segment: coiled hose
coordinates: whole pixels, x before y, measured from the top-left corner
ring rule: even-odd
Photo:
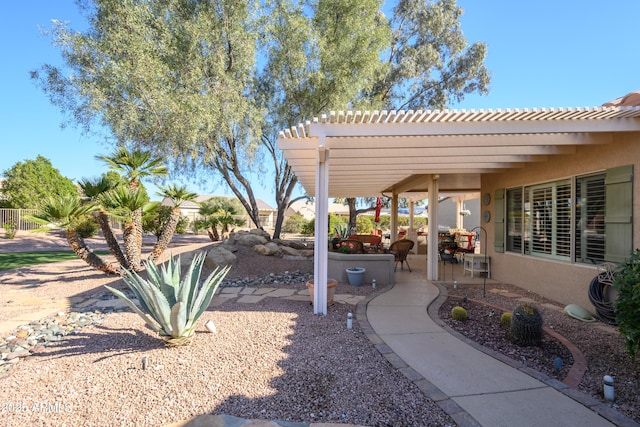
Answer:
[[[599,281],[599,277],[595,276],[590,283],[588,296],[595,309],[600,320],[607,324],[616,325],[616,319],[613,302],[608,300],[607,299],[604,292],[604,286],[610,286]]]

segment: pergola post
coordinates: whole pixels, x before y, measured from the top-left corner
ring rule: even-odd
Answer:
[[[314,305],[314,314],[327,314],[328,293],[327,286],[328,254],[328,230],[329,222],[328,215],[329,161],[329,151],[325,146],[326,137],[323,135],[319,137],[319,144],[317,154],[315,189],[316,202],[315,221],[315,245],[314,268],[314,293],[313,297]]]
[[[433,281],[438,280],[438,198],[439,188],[438,181],[439,175],[433,175],[429,177],[427,184],[428,186],[428,217],[427,268],[427,279]]]

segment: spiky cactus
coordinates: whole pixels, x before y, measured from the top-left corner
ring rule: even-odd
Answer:
[[[543,319],[539,312],[533,305],[527,304],[523,304],[516,307],[513,311],[511,318],[511,324],[509,332],[509,339],[513,344],[521,346],[536,346],[540,345],[542,338],[542,331]]]
[[[505,327],[510,327],[512,314],[510,312],[506,312],[502,314],[500,320],[500,324]]]
[[[171,257],[169,261],[158,268],[154,263],[147,263],[148,280],[143,279],[139,274],[133,271],[127,270],[123,278],[125,282],[134,293],[137,299],[139,307],[119,290],[106,286],[111,291],[120,298],[141,317],[151,328],[162,336],[168,346],[187,345],[193,336],[196,322],[209,305],[216,290],[228,272],[230,267],[214,270],[204,282],[200,283],[200,277],[206,254],[202,252],[195,255],[188,270],[181,280],[181,272],[180,257]]]
[[[451,315],[453,320],[462,321],[466,321],[467,319],[467,312],[465,308],[458,306],[456,306],[452,308]]]

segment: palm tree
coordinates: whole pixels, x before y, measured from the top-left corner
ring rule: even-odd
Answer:
[[[141,179],[145,177],[162,177],[167,175],[167,169],[162,158],[157,157],[153,158],[151,152],[138,150],[129,151],[126,147],[120,147],[110,156],[96,156],[96,158],[107,163],[110,169],[120,173],[127,180],[129,188],[132,192],[136,192],[141,186]],[[138,250],[138,259],[142,249],[142,210],[141,208],[131,212],[131,217],[134,227],[134,235]]]
[[[152,262],[160,256],[166,249],[170,243],[180,218],[181,211],[179,206],[185,201],[194,201],[198,194],[192,192],[188,192],[185,186],[178,187],[174,185],[170,185],[166,188],[159,186],[160,192],[157,194],[163,196],[172,200],[174,205],[171,214],[162,231],[151,253],[148,258],[148,261]]]
[[[78,195],[64,195],[66,196],[50,197],[44,201],[35,215],[29,216],[29,219],[44,226],[38,231],[46,231],[50,229],[50,224],[55,224],[65,229],[66,238],[71,248],[76,254],[81,259],[91,266],[108,274],[118,274],[117,270],[88,248],[83,238],[75,229],[75,224],[84,217],[91,214],[95,207],[93,203],[82,204]]]
[[[147,151],[136,150],[130,151],[125,147],[118,147],[114,153],[109,156],[96,156],[97,159],[105,162],[109,165],[109,169],[119,173],[126,179],[130,190],[135,193],[141,188],[142,184],[141,179],[145,177],[161,177],[167,175],[167,169],[163,163],[163,159],[159,157],[152,157],[151,153]],[[141,268],[140,263],[142,248],[142,205],[140,208],[130,212],[131,220],[133,227],[133,240],[136,246],[132,246],[130,241],[125,243],[125,254],[129,250],[137,250],[137,255],[132,253],[126,255],[131,259],[137,259],[139,263],[130,266],[137,270]]]
[[[96,209],[93,213],[100,226],[104,237],[112,253],[123,268],[128,269],[129,265],[112,230],[109,218],[106,211],[102,205],[97,204]],[[114,188],[114,187],[104,176],[94,180],[82,179],[79,184],[83,191],[85,196],[89,198],[92,202],[96,202],[100,200],[101,195]]]
[[[124,219],[123,233],[124,255],[129,268],[138,271],[142,270],[141,259],[141,245],[138,244],[134,214],[136,212],[142,213],[143,208],[150,206],[147,200],[146,194],[139,188],[133,192],[129,187],[119,186],[104,193],[100,197],[100,203],[113,213],[116,216]]]

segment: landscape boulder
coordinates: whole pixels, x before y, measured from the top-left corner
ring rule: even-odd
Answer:
[[[258,254],[266,256],[282,256],[282,248],[273,242],[269,242],[265,244],[260,244],[253,246],[253,250]]]
[[[228,242],[231,244],[235,244],[245,246],[264,245],[270,240],[261,233],[254,233],[252,229],[250,232],[242,231],[231,233]],[[262,230],[256,230],[260,232]]]
[[[237,262],[237,258],[235,254],[229,250],[230,248],[225,245],[216,245],[208,250],[205,260],[205,267],[209,269],[209,270],[213,270],[218,267],[224,267],[228,265],[232,265]]]

